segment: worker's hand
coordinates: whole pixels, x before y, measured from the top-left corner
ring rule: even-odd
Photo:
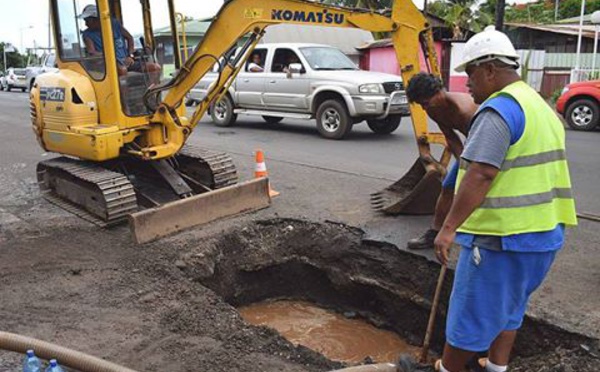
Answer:
[[[129,57],[126,57],[125,61],[125,65],[126,67],[130,67],[134,62],[134,59],[133,58],[128,56]]]
[[[456,231],[450,230],[443,227],[438,234],[434,242],[435,252],[437,258],[439,262],[443,265],[447,265],[449,260],[449,255],[450,249],[455,239]]]

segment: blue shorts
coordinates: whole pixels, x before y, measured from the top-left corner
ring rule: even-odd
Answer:
[[[468,351],[477,352],[487,351],[495,338],[503,331],[517,330],[521,326],[530,296],[542,283],[554,260],[557,251],[528,253],[478,249],[480,260],[478,265],[475,249],[462,247],[457,265],[447,318],[446,333],[447,342],[453,347]]]
[[[456,185],[459,167],[459,162],[455,161],[451,168],[449,170],[444,179],[442,183],[442,187],[445,189],[450,189],[454,190]]]

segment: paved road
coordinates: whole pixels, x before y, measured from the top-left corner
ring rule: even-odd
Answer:
[[[274,187],[283,193],[275,200],[273,207],[251,216],[230,220],[229,224],[238,224],[246,218],[266,218],[275,216],[340,221],[364,228],[369,237],[386,240],[403,248],[407,239],[424,230],[429,222],[429,217],[385,217],[370,211],[368,193],[384,187],[407,171],[417,155],[409,120],[403,120],[401,127],[392,135],[384,137],[373,135],[365,124],[357,125],[347,139],[342,141],[325,140],[318,135],[314,121],[286,120],[272,127],[255,118],[240,116],[236,126],[229,128],[217,128],[205,118],[191,138],[191,143],[232,153],[243,179],[252,177],[253,165],[252,152],[259,147],[266,151],[267,163]],[[598,231],[600,224],[582,220],[579,228],[569,232],[567,242],[548,281],[534,298],[530,313],[544,318],[578,331],[600,336],[600,240]],[[28,109],[28,94],[14,92],[0,92],[0,188],[0,226],[15,221],[27,221],[38,226],[52,225],[53,218],[68,218],[66,214],[40,201],[35,184],[35,163],[50,156],[40,149],[31,132]],[[569,159],[579,210],[600,214],[600,194],[598,190],[600,149],[600,132],[586,133],[567,131]],[[0,234],[15,234],[14,230],[0,228]],[[431,251],[422,253],[431,258]],[[125,233],[120,230],[109,233]]]

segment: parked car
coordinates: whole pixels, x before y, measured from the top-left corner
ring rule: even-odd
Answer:
[[[565,119],[567,123],[572,129],[586,131],[594,130],[598,125],[600,121],[600,80],[587,81],[569,84],[563,89],[562,93],[556,103],[556,109]]]
[[[59,71],[56,65],[56,59],[54,53],[50,53],[45,55],[40,66],[31,66],[27,67],[27,82],[28,80],[27,86],[30,91],[34,84],[37,76],[43,73],[51,72],[55,72]]]
[[[6,78],[5,80],[5,74],[2,72],[0,72],[0,91],[2,91],[4,90],[5,82]]]
[[[9,68],[6,73],[5,78],[3,82],[3,90],[9,91],[15,88],[21,89],[24,93],[28,88],[27,71],[23,68]]]
[[[341,139],[351,131],[353,125],[365,120],[373,132],[380,134],[389,134],[398,128],[402,117],[410,114],[408,104],[401,77],[394,75],[360,70],[353,62],[338,49],[330,46],[315,44],[288,43],[284,44],[260,44],[252,53],[259,56],[254,62],[249,61],[236,78],[225,97],[210,108],[212,120],[217,126],[229,126],[235,123],[238,114],[261,115],[268,124],[276,124],[285,118],[308,119],[316,119],[318,132],[324,137],[332,139]],[[202,100],[218,75],[217,71],[206,75],[191,92],[187,104]],[[249,72],[249,65],[254,70],[259,72]]]

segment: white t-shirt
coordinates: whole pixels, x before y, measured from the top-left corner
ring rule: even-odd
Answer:
[[[253,62],[250,62],[248,66],[248,71],[251,72],[263,72],[264,70],[264,68],[257,64]]]

